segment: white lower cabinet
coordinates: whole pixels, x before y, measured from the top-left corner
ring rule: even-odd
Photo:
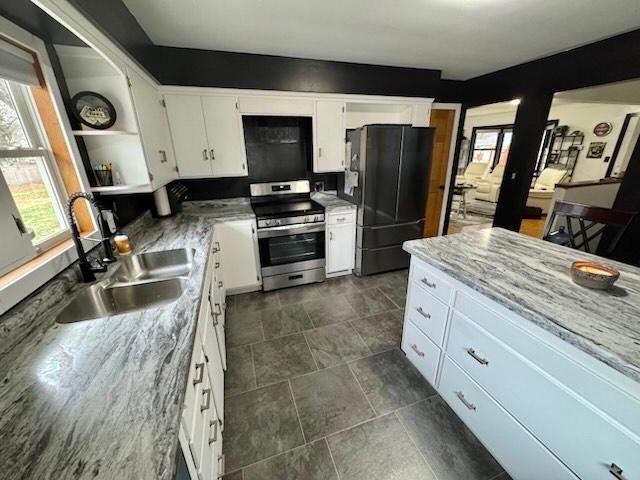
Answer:
[[[344,213],[329,213],[327,217],[326,228],[326,270],[327,276],[337,276],[351,273],[354,267],[355,257],[355,237],[356,233],[355,214],[354,210]]]
[[[224,262],[228,266],[222,270],[222,281],[226,292],[233,294],[256,290],[260,288],[261,282],[258,243],[255,218],[225,222],[216,224],[216,233]]]
[[[614,371],[604,372],[600,363],[556,337],[547,338],[548,333],[529,321],[504,308],[441,271],[416,258],[412,258],[408,289],[402,347],[409,359],[515,480],[617,478],[622,480],[640,478],[640,425],[636,420],[640,414],[640,399],[624,388],[625,384]]]

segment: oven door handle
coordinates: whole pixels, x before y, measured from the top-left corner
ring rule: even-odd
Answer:
[[[258,238],[268,238],[292,235],[306,233],[321,232],[325,230],[325,222],[318,222],[316,223],[287,225],[258,229]]]

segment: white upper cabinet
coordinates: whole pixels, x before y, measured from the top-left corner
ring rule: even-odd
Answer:
[[[314,127],[315,144],[314,153],[314,172],[338,172],[344,170],[345,142],[346,133],[345,130],[345,102],[332,100],[317,100],[316,107]]]
[[[210,161],[208,144],[202,108],[201,97],[192,95],[178,95],[170,94],[165,96],[165,100],[171,135],[173,143],[178,171],[180,177],[207,177],[212,175],[212,166]]]
[[[162,99],[156,86],[131,69],[127,71],[134,105],[151,180],[153,187],[157,188],[166,184],[176,178],[175,161],[166,114],[163,106]]]
[[[207,96],[167,94],[165,98],[170,128],[180,177],[235,177],[247,175],[246,154],[241,116],[238,110],[236,96]]]
[[[214,177],[234,177],[247,175],[246,160],[246,154],[242,121],[236,97],[226,96],[206,96],[201,98],[209,147],[209,153]]]

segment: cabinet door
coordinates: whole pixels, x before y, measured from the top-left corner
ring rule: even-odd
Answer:
[[[255,226],[255,220],[251,219],[215,224],[218,231],[223,263],[228,267],[223,269],[223,283],[226,291],[236,292],[260,285],[260,278],[258,268],[259,262],[258,258],[257,241]]]
[[[224,370],[226,367],[226,358],[225,345],[219,341],[218,327],[219,323],[212,310],[213,298],[207,302],[207,315],[203,331],[203,336],[202,340],[206,356],[207,369],[209,376],[210,384],[213,390],[213,396],[215,405],[222,418],[224,409]]]
[[[355,224],[343,224],[339,225],[328,226],[327,266],[327,273],[333,273],[353,269],[354,265],[355,249]]]
[[[202,97],[202,101],[213,176],[222,177],[247,176],[246,157],[242,119],[238,109],[237,97],[215,96]]]
[[[345,128],[345,104],[341,101],[316,101],[315,129],[314,172],[335,172],[344,170],[345,142],[346,131]]]
[[[210,177],[212,172],[201,101],[200,96],[186,95],[166,95],[165,100],[171,135],[173,143],[178,171],[180,177]]]
[[[128,70],[128,74],[132,96],[147,164],[151,176],[152,184],[155,188],[165,185],[176,177],[174,152],[171,142],[167,117],[157,86],[153,84],[132,70]]]

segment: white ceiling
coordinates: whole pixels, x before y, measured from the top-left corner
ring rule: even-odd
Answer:
[[[159,45],[253,53],[398,66],[441,69],[444,78],[466,79],[605,38],[640,26],[640,0],[618,0],[614,2],[597,0],[242,0],[123,0],[155,44]]]
[[[640,80],[631,80],[629,81],[619,82],[568,91],[559,92],[554,95],[554,103],[564,103],[579,102],[594,103],[617,104],[636,105],[640,104]]]

